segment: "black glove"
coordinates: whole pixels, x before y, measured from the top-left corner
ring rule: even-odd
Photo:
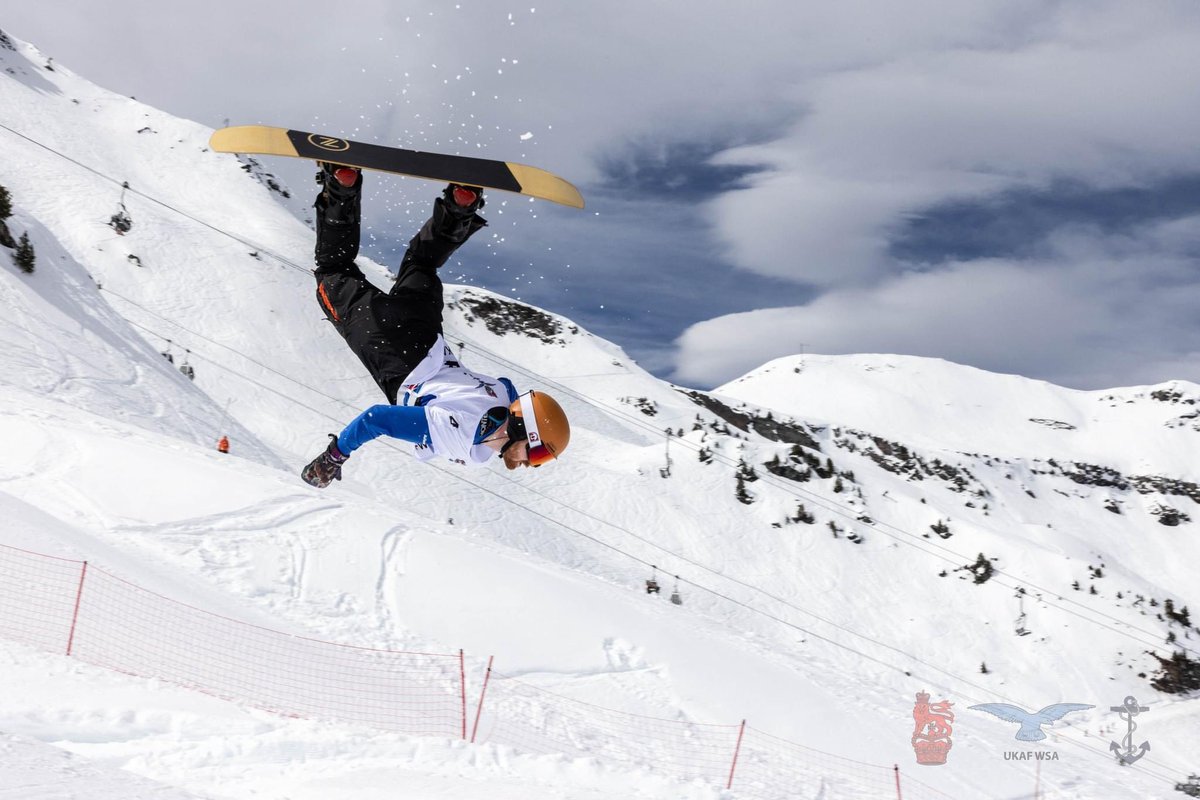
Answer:
[[[330,442],[327,448],[302,470],[301,477],[307,483],[318,488],[325,488],[334,480],[341,480],[341,467],[349,457],[338,450],[338,441],[336,435],[330,434]]]

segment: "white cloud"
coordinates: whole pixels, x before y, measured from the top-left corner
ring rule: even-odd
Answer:
[[[938,203],[1020,187],[1044,187],[1055,179],[1072,178],[1099,187],[1144,184],[1179,170],[1200,171],[1200,103],[1194,88],[1200,81],[1200,15],[1194,7],[1166,3],[1128,5],[1090,4],[1088,16],[1065,3],[1037,38],[979,48],[968,44],[933,51],[916,47],[887,62],[809,77],[796,92],[808,111],[781,140],[724,153],[722,162],[768,165],[769,171],[749,188],[717,199],[712,210],[715,227],[728,255],[738,266],[765,274],[833,286],[876,280],[896,270],[884,253],[888,237],[911,214]]]
[[[932,272],[909,272],[872,285],[833,289],[805,306],[768,309],[724,316],[694,325],[681,337],[676,380],[711,385],[725,382],[773,358],[802,351],[835,354],[863,352],[897,353],[938,357],[995,371],[1019,373],[1085,389],[1182,379],[1200,382],[1200,290],[1194,261],[1185,253],[1159,249],[1164,244],[1194,243],[1200,218],[1192,218],[1189,225],[1179,222],[1153,228],[1136,237],[1098,237],[1091,231],[1062,234],[1053,244],[1054,253],[1047,259],[1023,262],[991,260],[952,264]]]

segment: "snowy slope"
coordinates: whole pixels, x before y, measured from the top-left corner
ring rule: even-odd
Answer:
[[[966,705],[1004,699],[1034,708],[1065,699],[1098,706],[1055,730],[1064,758],[1043,768],[1041,782],[1065,797],[1167,797],[1200,748],[1196,701],[1154,691],[1138,673],[1154,673],[1168,633],[1195,649],[1196,631],[1160,617],[1164,600],[1197,607],[1194,480],[1193,385],[1087,395],[918,359],[863,357],[875,370],[809,357],[800,375],[778,362],[708,398],[653,379],[616,348],[559,317],[477,289],[449,287],[447,337],[471,367],[555,392],[576,426],[570,457],[546,469],[512,474],[416,463],[402,448],[373,442],[348,464],[345,481],[322,493],[300,484],[294,473],[347,420],[379,394],[317,310],[307,270],[313,238],[234,157],[206,152],[208,130],[103,91],[19,42],[0,48],[0,122],[45,146],[4,131],[0,181],[14,193],[14,231],[29,230],[40,257],[35,276],[0,267],[0,292],[17,312],[0,321],[3,440],[25,456],[0,465],[1,544],[86,560],[170,597],[247,622],[361,646],[467,651],[473,681],[493,654],[499,670],[584,702],[656,716],[730,725],[747,718],[759,729],[836,755],[910,768],[912,697],[923,688],[954,699],[960,711],[951,763],[920,778],[958,797],[1013,797],[1033,786],[1035,765],[1002,760],[1012,732]],[[0,694],[0,730],[37,738],[191,791],[231,797],[327,796],[330,763],[365,797],[405,782],[419,796],[467,797],[480,788],[525,797],[709,797],[717,790],[573,760],[279,718],[121,677],[12,645],[5,663],[11,674],[49,674],[36,691]],[[1093,734],[1114,724],[1106,709],[1129,693],[1152,705],[1153,768],[1116,769]],[[669,592],[680,575],[684,606],[640,592],[652,562]],[[103,223],[116,209],[122,180],[134,228],[121,238]],[[158,355],[168,339],[197,366],[193,384]],[[1030,637],[1014,637],[1015,585],[1027,586]],[[1005,573],[978,585],[964,569],[982,551]],[[737,461],[754,467],[745,504],[735,497]],[[1168,527],[1163,505],[1194,518]],[[226,433],[234,455],[220,456],[211,445]],[[1083,475],[1075,460],[1114,471]],[[802,503],[814,524],[792,521]],[[103,719],[105,735],[78,720]],[[383,284],[384,268],[364,265]]]
[[[7,800],[64,800],[76,798],[92,798],[96,800],[199,800],[199,795],[156,783],[122,770],[102,767],[91,761],[31,739],[0,734],[0,798]]]
[[[91,277],[41,224],[19,211],[8,221],[11,228],[29,233],[42,268],[24,279],[4,282],[2,299],[9,323],[0,333],[10,367],[0,379],[12,395],[42,400],[47,397],[66,407],[85,410],[109,421],[125,421],[197,443],[208,443],[211,430],[227,428],[244,443],[249,456],[270,461],[270,452],[161,356],[104,301]]]

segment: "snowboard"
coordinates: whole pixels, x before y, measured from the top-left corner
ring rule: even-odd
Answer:
[[[217,129],[210,138],[210,148],[219,152],[288,156],[445,182],[450,182],[517,193],[583,209],[584,201],[576,187],[560,177],[539,168],[520,164],[466,156],[447,155],[351,141],[331,136],[267,126],[247,125]]]

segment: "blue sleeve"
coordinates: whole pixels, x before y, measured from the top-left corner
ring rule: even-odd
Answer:
[[[348,455],[365,443],[382,435],[389,436],[418,444],[429,445],[429,429],[424,408],[418,407],[383,405],[377,405],[369,408],[352,421],[338,436],[338,449],[344,454]]]
[[[506,377],[501,377],[497,379],[505,388],[507,392],[509,404],[516,402],[519,396],[517,391],[511,380]]]

